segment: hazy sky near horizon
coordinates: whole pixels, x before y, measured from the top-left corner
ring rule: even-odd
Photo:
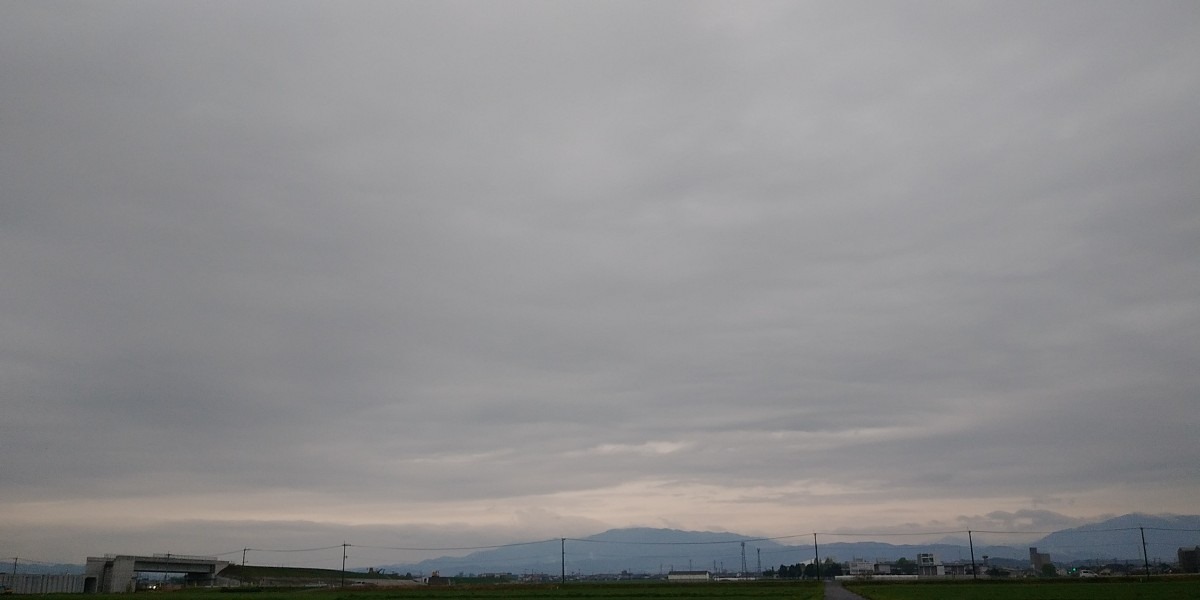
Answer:
[[[632,525],[776,535],[835,530],[1058,528],[1110,513],[1194,512],[1200,481],[1200,6],[1194,2],[6,2],[0,3],[0,539],[3,554],[75,562],[103,552],[210,552],[352,543],[410,547],[473,545],[579,535]]]

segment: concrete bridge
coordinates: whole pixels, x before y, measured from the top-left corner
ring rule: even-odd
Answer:
[[[88,557],[84,577],[84,592],[116,593],[131,592],[135,590],[137,573],[147,572],[160,573],[183,573],[187,582],[194,585],[211,585],[217,573],[229,565],[228,561],[219,560],[215,557],[195,556],[168,554],[157,554],[150,556],[120,555],[106,555],[102,557]]]

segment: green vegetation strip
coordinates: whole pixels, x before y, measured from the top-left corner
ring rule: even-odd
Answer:
[[[1200,600],[1200,578],[1154,580],[1147,582],[1125,579],[1106,579],[1061,581],[1045,580],[1023,581],[916,582],[860,582],[846,584],[845,588],[871,600]]]
[[[175,591],[101,595],[110,600],[149,600],[147,596],[168,600],[453,600],[461,599],[504,600],[523,598],[538,600],[618,600],[633,599],[666,600],[706,599],[721,600],[823,600],[823,588],[815,582],[725,582],[690,584],[668,583],[579,583],[534,585],[516,584],[432,586],[417,585],[395,588],[318,588],[298,589],[262,588],[194,589]],[[1163,579],[1146,582],[1130,579],[1001,581],[909,582],[852,582],[844,587],[871,600],[1200,600],[1200,578]],[[39,596],[39,600],[82,600],[91,596],[54,594]]]
[[[215,589],[160,592],[140,592],[132,596],[110,594],[102,595],[109,600],[146,600],[149,595],[162,600],[422,600],[426,599],[449,600],[463,599],[498,600],[525,598],[540,600],[612,600],[635,599],[666,600],[687,599],[742,600],[823,600],[821,584],[810,582],[720,582],[715,583],[570,583],[563,585],[529,585],[519,584],[431,586],[417,586],[397,588],[351,589],[326,588],[284,590],[259,587],[253,592],[230,588],[224,592]],[[89,597],[77,595],[41,595],[38,600],[82,600]]]
[[[232,565],[223,569],[219,575],[223,577],[248,581],[259,579],[305,579],[340,580],[343,575],[348,579],[396,579],[397,575],[351,571],[343,571],[335,569],[324,569],[306,568]]]
[[[599,584],[570,583],[563,585],[541,585],[505,584],[487,586],[459,585],[440,587],[422,586],[382,590],[331,590],[317,593],[321,600],[360,600],[483,599],[529,598],[543,600],[611,600],[634,599],[667,600],[697,598],[710,598],[722,600],[768,600],[773,599],[822,600],[821,587],[815,583],[762,584],[752,583],[615,583]],[[261,594],[245,600],[271,600]],[[217,600],[234,600],[226,596]]]

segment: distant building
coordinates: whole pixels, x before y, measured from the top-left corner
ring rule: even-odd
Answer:
[[[876,572],[876,562],[858,558],[853,558],[848,565],[848,574],[852,576],[863,577],[874,575]]]
[[[960,561],[944,564],[946,576],[970,576],[974,574],[975,565],[969,562],[965,562],[960,560]]]
[[[452,580],[449,578],[440,576],[439,571],[434,570],[430,576],[424,579],[423,583],[432,586],[448,586],[452,584]]]
[[[921,553],[917,555],[917,575],[923,577],[936,577],[945,576],[945,567],[936,554],[928,553]]]
[[[83,575],[57,574],[0,574],[0,594],[57,594],[84,593],[84,579]]]
[[[675,582],[706,582],[711,580],[711,575],[709,571],[669,571],[667,577],[668,581]]]
[[[847,564],[847,573],[852,576],[857,577],[869,577],[877,575],[886,575],[891,574],[891,569],[892,565],[881,559],[870,560],[861,558],[854,558]]]
[[[1192,548],[1179,548],[1177,553],[1179,566],[1181,570],[1187,573],[1200,573],[1200,546]]]
[[[1029,550],[1030,563],[1033,570],[1039,573],[1042,571],[1045,565],[1051,564],[1051,559],[1049,553],[1039,553],[1036,547],[1030,547]]]

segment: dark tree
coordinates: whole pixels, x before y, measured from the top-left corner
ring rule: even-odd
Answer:
[[[845,575],[841,564],[830,558],[826,558],[821,567],[821,577],[830,578],[838,576]]]

